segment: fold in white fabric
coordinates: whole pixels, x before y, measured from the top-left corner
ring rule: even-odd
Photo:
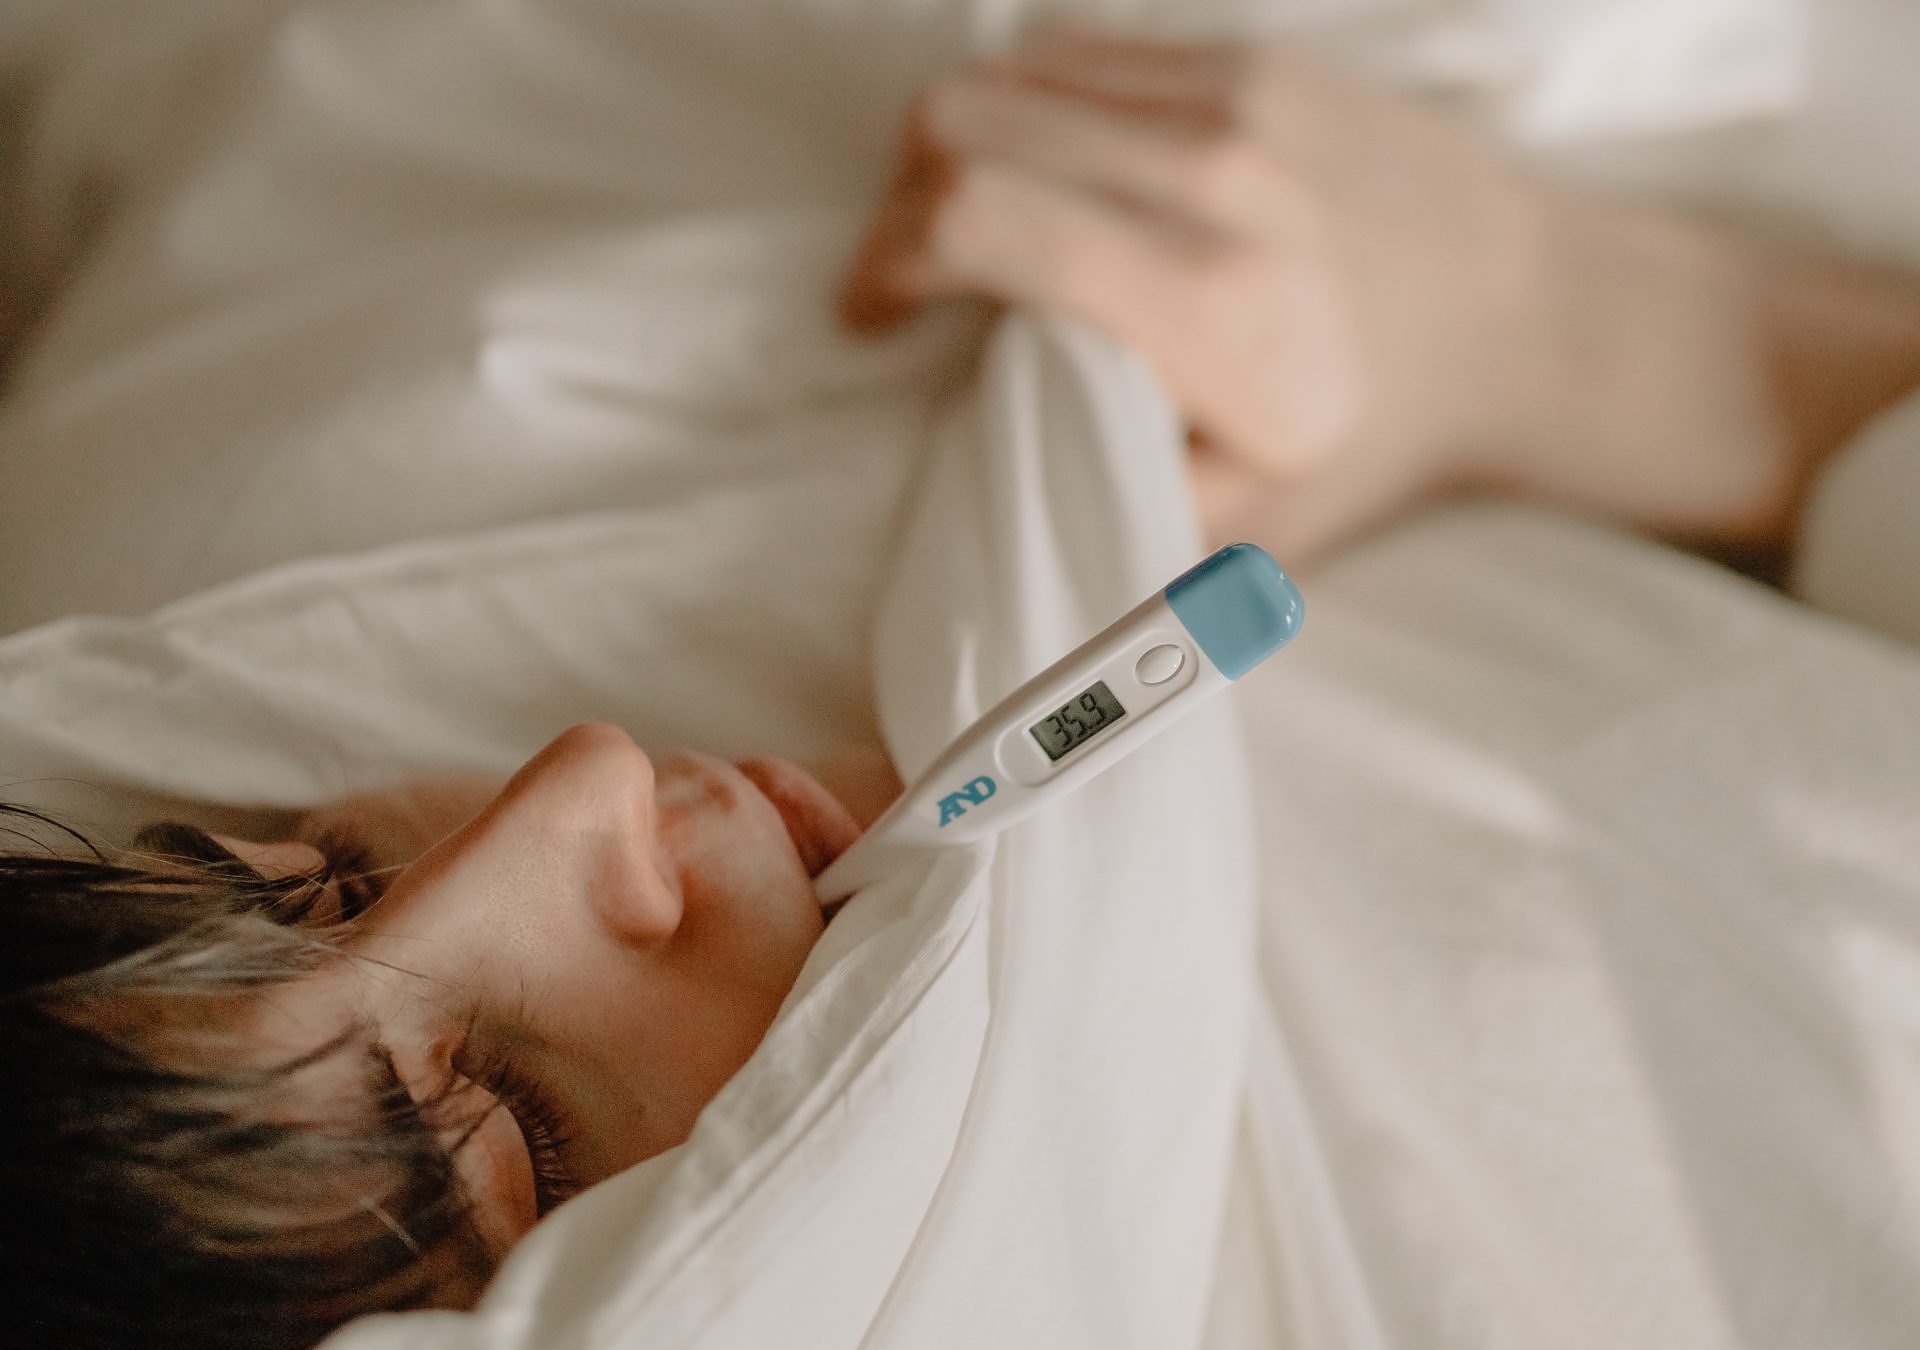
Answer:
[[[1920,1093],[1913,1076],[1920,676],[1913,653],[1639,541],[1520,510],[1451,514],[1388,536],[1308,577],[1309,624],[1281,661],[1223,705],[1004,839],[864,894],[833,923],[763,1049],[680,1148],[578,1199],[528,1240],[476,1314],[386,1317],[344,1331],[346,1347],[1424,1347],[1905,1345],[1919,1317]],[[930,74],[1006,42],[1024,7],[919,3],[299,3],[190,7],[169,70],[141,67],[143,32],[90,5],[85,43],[42,43],[73,5],[23,6],[0,32],[50,101],[28,195],[58,222],[87,176],[117,193],[0,419],[0,633],[0,729],[0,790],[113,837],[158,814],[232,825],[411,773],[508,769],[571,721],[611,717],[646,743],[807,755],[882,733],[909,774],[982,705],[1163,582],[1194,555],[1171,417],[1133,362],[1074,330],[955,312],[874,348],[839,338],[826,303],[907,98]],[[1430,83],[1465,77],[1515,136],[1568,137],[1727,123],[1777,109],[1798,57],[1782,5],[1377,5],[1075,6],[1153,25],[1280,26]],[[1823,121],[1727,177],[1784,198],[1794,166],[1832,170],[1795,187],[1861,234],[1893,239],[1911,219],[1893,175],[1843,172],[1856,130],[1896,160],[1906,74],[1883,52],[1874,116],[1858,112],[1835,34],[1872,44],[1868,1],[1817,10]],[[1911,439],[1909,411],[1836,466],[1802,565],[1808,595],[1894,628]],[[157,94],[138,128],[116,124],[107,93],[137,72]],[[1238,758],[1249,746],[1257,773],[1254,822]]]
[[[1297,38],[1391,81],[1453,93],[1502,135],[1542,149],[1675,134],[1781,117],[1799,107],[1806,90],[1809,15],[1803,0],[1316,0],[1223,0],[1218,5],[1137,7],[1143,22],[1205,32],[1272,32]]]
[[[1920,1321],[1920,1082],[1911,1051],[1920,1012],[1920,652],[1634,536],[1515,507],[1437,513],[1303,577],[1310,615],[1300,638],[1246,701],[1261,812],[1263,986],[1210,1349],[1439,1346],[1459,1350],[1903,1347]]]
[[[376,7],[333,0],[185,0],[158,27],[144,0],[40,3],[0,17],[0,69],[33,99],[8,200],[18,225],[0,224],[0,256],[32,254],[48,276],[81,266],[16,369],[0,425],[0,633],[70,613],[133,613],[288,559],[575,512],[682,490],[651,465],[688,435],[745,464],[782,441],[800,400],[850,419],[831,440],[880,435],[852,401],[908,374],[848,355],[819,303],[887,164],[907,103],[937,74],[1004,46],[1040,17],[1159,30],[1279,31],[1406,79],[1464,89],[1506,136],[1567,143],[1633,129],[1668,133],[1782,112],[1807,55],[1788,0],[1221,1],[1088,2],[1045,11],[989,0],[751,0],[630,4],[599,0],[392,0]],[[846,216],[836,251],[748,258],[726,236],[817,207]],[[811,307],[758,300],[793,295],[797,277],[818,289]]]
[[[526,1240],[476,1314],[379,1319],[345,1333],[343,1345],[905,1346],[1015,1344],[1160,1347],[1195,1342],[1211,1285],[1250,1000],[1253,883],[1247,785],[1227,704],[1218,704],[990,848],[963,850],[853,900],[833,924],[767,1041],[675,1152],[566,1206]],[[726,638],[737,617],[814,607],[809,568],[768,569],[746,593],[737,569],[704,565],[660,538],[665,512],[400,549],[355,562],[295,565],[135,620],[71,620],[0,642],[0,747],[28,782],[52,768],[152,810],[168,796],[283,803],[315,800],[362,765],[507,766],[568,709],[682,736],[723,715],[735,739],[790,739],[807,703]],[[979,390],[948,408],[912,495],[898,557],[885,566],[874,674],[883,729],[909,776],[997,697],[1154,591],[1196,557],[1177,423],[1144,369],[1085,334],[1014,319],[989,344]],[[680,544],[733,532],[805,530],[780,506],[721,495],[689,519],[670,518]],[[639,673],[653,665],[701,671],[703,698]],[[867,478],[839,491],[882,506],[888,479]],[[762,660],[782,654],[777,632],[755,633]],[[825,664],[858,664],[858,644],[846,643]]]

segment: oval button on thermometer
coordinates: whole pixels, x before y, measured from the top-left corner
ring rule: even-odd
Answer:
[[[1278,651],[1298,632],[1305,610],[1299,590],[1264,549],[1241,542],[1218,550],[1098,635],[1008,695],[953,742],[860,839],[815,879],[816,896],[831,904],[880,879],[931,849],[976,840],[1011,825],[1106,767]]]
[[[1185,662],[1185,654],[1179,646],[1172,644],[1161,644],[1150,649],[1141,656],[1135,667],[1135,673],[1142,683],[1149,686],[1163,684],[1178,674]]]

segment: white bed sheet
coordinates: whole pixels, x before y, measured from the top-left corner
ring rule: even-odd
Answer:
[[[1632,540],[1513,510],[1446,517],[1393,536],[1310,577],[1307,636],[1249,689],[1265,867],[1257,1015],[1232,1025],[1232,908],[1194,924],[1232,890],[1168,880],[1173,854],[1138,856],[1158,909],[1124,911],[1183,935],[1184,977],[1142,988],[1141,928],[1037,915],[1020,878],[967,879],[979,857],[842,919],[808,982],[869,942],[840,985],[816,984],[716,1109],[698,1145],[600,1190],[529,1245],[481,1319],[406,1318],[356,1332],[372,1344],[1192,1344],[1215,1346],[1905,1345],[1916,1322],[1914,990],[1920,707],[1914,653]],[[0,432],[0,632],[75,610],[130,616],[47,625],[0,642],[0,781],[111,833],[154,811],[224,822],[202,796],[284,808],[410,771],[507,767],[569,720],[615,715],[644,740],[808,754],[885,726],[908,768],[987,690],[1045,659],[1053,635],[1121,603],[1086,569],[1110,556],[1133,587],[1176,552],[1178,484],[1118,531],[934,512],[915,470],[946,428],[948,465],[1032,466],[1032,436],[1170,468],[1139,373],[1097,345],[1025,329],[1002,342],[990,399],[973,406],[979,317],[955,313],[877,349],[838,340],[824,303],[905,95],[930,72],[1002,39],[1018,15],[997,8],[307,5],[212,72],[235,81],[230,123],[181,140],[136,176],[12,394]],[[1810,112],[1797,123],[1699,138],[1723,203],[1798,207],[1889,253],[1916,239],[1912,201],[1831,148],[1899,145],[1897,70],[1858,58],[1920,22],[1885,0],[1815,10]],[[1897,623],[1902,535],[1920,437],[1910,412],[1842,466],[1803,571],[1810,595],[1856,617]],[[77,174],[116,141],[96,99],[68,105],[53,174]],[[1237,1148],[1217,1088],[1250,1035]],[[918,732],[888,698],[957,677]],[[905,654],[869,651],[868,619],[886,587]],[[991,1009],[1035,1028],[1034,1045],[994,1062]],[[1215,1026],[1169,1059],[1153,1012]],[[1070,999],[1032,995],[1060,954],[1079,960]],[[1774,111],[1793,65],[1773,82],[1719,117]],[[1120,1027],[1143,1053],[1133,1079],[1099,1046]],[[1211,19],[1300,22],[1311,11],[1252,6]],[[999,537],[1027,540],[1018,567],[980,556]],[[1207,1222],[1232,1167],[1217,1263]],[[1082,1056],[1093,1091],[1047,1081]],[[1897,533],[1848,529],[1865,502]],[[986,646],[982,598],[1006,601]],[[155,604],[232,584],[147,619]],[[989,500],[991,473],[954,499]]]
[[[1197,1339],[1212,1275],[1251,989],[1252,879],[1248,790],[1228,704],[1217,704],[1050,811],[1047,820],[861,893],[835,919],[766,1041],[678,1149],[562,1208],[522,1243],[476,1313],[375,1318],[342,1334],[349,1346],[688,1346],[1020,1344],[1158,1347]],[[748,747],[812,722],[806,657],[843,699],[867,653],[809,628],[811,569],[770,569],[753,580],[754,604],[714,539],[805,535],[786,503],[718,491],[700,503],[432,541],[361,557],[295,563],[138,617],[70,619],[0,640],[0,747],[24,797],[80,814],[60,793],[75,778],[98,789],[91,822],[119,834],[147,811],[207,820],[194,798],[285,808],[411,765],[506,770],[569,719],[602,717],[676,743],[714,716]],[[1177,421],[1142,367],[1088,336],[1015,318],[988,345],[979,392],[955,399],[942,418],[886,572],[873,660],[880,720],[894,758],[910,776],[986,707],[1072,642],[1101,628],[1197,556]],[[698,697],[647,672],[664,661],[694,663],[708,685]],[[892,507],[885,476],[840,486],[872,512]],[[789,643],[760,620],[793,606],[801,632]]]
[[[1920,1067],[1920,650],[1820,616],[1716,568],[1617,534],[1526,511],[1489,508],[1430,518],[1307,578],[1311,620],[1290,660],[1247,702],[1262,806],[1264,1027],[1256,1037],[1234,1213],[1242,1279],[1222,1287],[1215,1346],[1898,1347],[1920,1326]]]
[[[1489,121],[1535,143],[1562,144],[1626,125],[1674,131],[1783,112],[1799,89],[1806,64],[1794,0],[1553,0],[1084,3],[1045,11],[989,0],[753,0],[632,5],[605,0],[175,1],[161,23],[145,0],[37,1],[7,12],[0,59],[37,102],[17,174],[22,246],[39,255],[84,239],[91,249],[14,375],[0,435],[0,633],[69,613],[133,613],[284,560],[672,496],[689,441],[752,477],[795,440],[856,446],[911,439],[929,387],[928,348],[852,348],[834,333],[823,299],[886,164],[908,101],[936,74],[1003,45],[1027,22],[1062,17],[1192,31],[1284,31],[1413,78],[1474,90]]]

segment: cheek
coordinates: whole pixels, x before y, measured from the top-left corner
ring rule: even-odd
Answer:
[[[661,841],[684,898],[684,913],[674,942],[724,961],[723,981],[730,985],[778,985],[781,998],[823,929],[823,918],[808,874],[777,812],[765,801],[741,795],[721,810],[700,811],[661,820]]]
[[[716,922],[741,923],[756,926],[818,910],[807,871],[788,846],[784,832],[716,828],[711,822],[703,824],[674,854],[686,907],[685,928]]]
[[[689,793],[662,803],[658,825],[661,854],[686,893],[690,909],[697,897],[712,905],[751,909],[765,903],[783,901],[811,888],[805,868],[777,810],[748,787],[721,782],[701,784]]]

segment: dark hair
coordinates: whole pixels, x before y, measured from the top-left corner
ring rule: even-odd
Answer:
[[[286,1061],[261,1065],[220,1029],[240,1001],[337,961],[352,921],[329,916],[329,874],[267,878],[196,829],[165,825],[143,832],[132,851],[110,854],[65,831],[78,850],[39,847],[0,853],[0,1256],[7,1270],[10,1343],[64,1347],[307,1347],[361,1312],[470,1302],[487,1276],[488,1261],[453,1171],[453,1154],[478,1121],[461,1121],[448,1093],[416,1104],[373,1035],[353,1024]],[[302,1106],[289,1080],[321,1067],[365,1088]],[[43,827],[47,818],[0,805],[0,821]]]

